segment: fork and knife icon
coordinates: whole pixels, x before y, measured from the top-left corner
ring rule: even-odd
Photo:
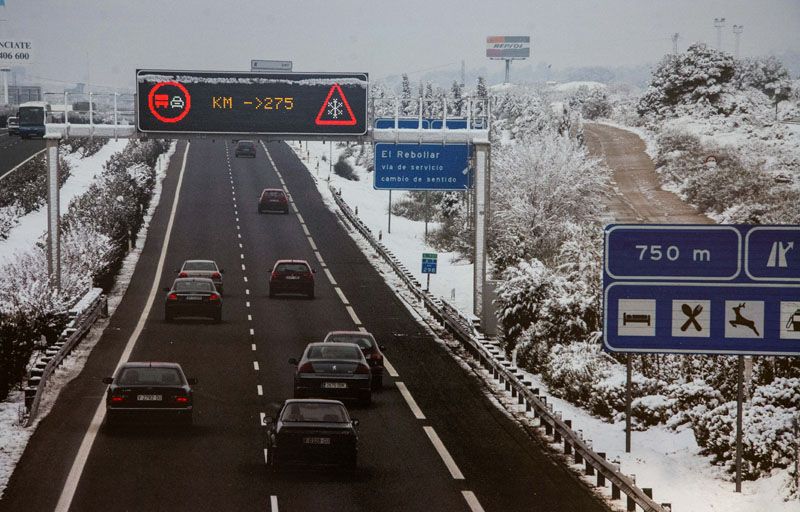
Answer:
[[[697,318],[703,310],[703,306],[699,304],[693,308],[688,304],[683,303],[681,307],[682,311],[688,318],[684,324],[680,328],[680,330],[685,332],[692,325],[698,332],[702,331],[702,327],[697,320]]]

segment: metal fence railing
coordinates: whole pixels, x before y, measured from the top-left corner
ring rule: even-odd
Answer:
[[[584,440],[580,432],[572,429],[571,420],[562,419],[561,413],[553,410],[553,404],[547,402],[547,397],[539,395],[539,389],[533,388],[531,383],[525,380],[524,373],[513,365],[494,341],[483,336],[478,329],[477,319],[464,315],[451,305],[425,291],[416,279],[383,243],[379,241],[344,201],[332,185],[331,192],[336,203],[346,218],[393,269],[416,297],[422,301],[427,312],[462,344],[497,381],[518,400],[518,404],[538,418],[546,436],[550,437],[554,443],[563,444],[564,455],[571,456],[576,464],[582,464],[585,476],[596,476],[596,486],[603,487],[610,483],[612,500],[619,500],[623,494],[626,498],[626,510],[633,511],[639,509],[648,512],[671,512],[672,506],[668,503],[656,503],[652,497],[652,489],[637,487],[634,478],[621,473],[617,465],[606,459],[606,454],[592,450],[590,441]]]
[[[48,380],[54,371],[77,344],[85,335],[100,315],[107,315],[107,302],[101,288],[92,288],[68,313],[70,321],[60,335],[58,340],[42,354],[29,372],[25,393],[26,418],[25,427],[29,426],[35,421]]]

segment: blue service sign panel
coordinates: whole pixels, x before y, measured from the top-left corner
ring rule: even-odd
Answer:
[[[800,226],[700,225],[611,225],[606,228],[603,277],[604,297],[604,345],[609,351],[680,353],[777,355],[800,355],[800,254]]]
[[[398,129],[418,129],[420,126],[420,120],[417,118],[398,118]],[[395,129],[395,118],[377,118],[374,124],[376,129]],[[430,129],[430,121],[427,119],[422,119],[422,129]]]
[[[423,253],[422,258],[422,268],[421,272],[428,274],[437,274],[438,253]]]
[[[403,190],[467,190],[470,184],[469,159],[469,146],[465,144],[422,144],[404,143],[400,144],[384,143],[376,143],[374,152],[375,157],[374,188],[386,190],[398,189]]]

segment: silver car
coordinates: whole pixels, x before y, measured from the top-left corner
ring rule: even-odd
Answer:
[[[213,282],[218,294],[223,295],[223,286],[222,275],[225,271],[219,268],[215,261],[211,260],[186,260],[178,271],[178,278],[197,277],[210,278]]]

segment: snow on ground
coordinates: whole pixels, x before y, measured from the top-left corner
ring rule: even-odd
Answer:
[[[103,166],[113,154],[123,150],[128,143],[128,139],[120,139],[116,141],[111,140],[92,156],[83,159],[77,153],[68,155],[64,158],[70,166],[70,176],[61,188],[60,199],[60,213],[65,214],[72,199],[83,194],[92,182],[96,174],[100,172]],[[19,218],[19,222],[9,233],[8,239],[0,242],[0,263],[9,259],[14,253],[27,250],[35,244],[47,231],[47,206],[42,207]]]
[[[572,82],[559,83],[552,86],[552,90],[563,93],[568,93],[573,94],[581,87],[585,87],[591,89],[607,89],[607,85],[603,83],[594,81],[570,81]]]
[[[39,416],[30,427],[25,428],[21,422],[24,409],[24,395],[22,391],[12,391],[5,401],[0,402],[0,497],[7,486],[8,481],[26,446],[41,420],[49,413],[63,388],[80,373],[93,348],[100,339],[110,320],[101,318],[97,320],[86,336],[55,371],[48,382],[47,389],[40,404]],[[108,307],[110,316],[115,311],[126,291],[142,250],[152,216],[160,198],[162,182],[170,159],[176,150],[174,141],[169,151],[160,157],[157,166],[158,175],[154,195],[133,249],[125,258],[113,289],[108,295]],[[116,151],[107,154],[98,165],[102,165],[114,152],[121,151],[126,144],[116,145]],[[88,174],[91,169],[98,171],[100,167],[82,168]],[[79,165],[73,165],[73,170],[77,170]],[[73,192],[79,190],[76,183]],[[91,181],[84,185],[84,190]],[[78,161],[83,162],[91,159],[87,159]]]
[[[564,419],[572,419],[574,430],[580,430],[596,451],[605,452],[609,460],[619,462],[623,473],[636,476],[638,486],[652,488],[656,502],[670,502],[676,512],[800,512],[800,502],[783,501],[790,478],[788,470],[775,471],[772,476],[753,482],[743,482],[743,493],[734,493],[734,485],[719,467],[711,465],[709,458],[701,455],[690,428],[675,433],[661,426],[632,434],[632,453],[624,453],[624,422],[608,423],[565,401],[548,395],[548,402],[553,404],[555,411],[561,411]],[[388,191],[373,190],[370,174],[360,167],[355,169],[362,181],[352,182],[331,173],[330,181],[352,208],[358,207],[359,216],[375,233],[382,232],[384,242],[407,267],[414,272],[421,284],[425,282],[420,270],[422,252],[433,251],[424,242],[424,224],[392,216],[392,235],[387,234]],[[456,290],[455,305],[467,314],[472,312],[472,265],[450,262],[452,255],[439,254],[439,274],[432,276],[431,287],[433,293],[449,299],[452,288]],[[294,143],[290,144],[314,176],[326,202],[331,209],[337,210],[328,190],[328,162],[320,159],[328,158],[329,146],[320,142]],[[533,426],[539,421],[521,411],[516,399],[495,381],[490,387],[491,396],[502,404],[517,418]],[[390,286],[399,294],[410,310],[416,303],[416,299],[404,289],[404,285],[383,262],[377,262]],[[548,394],[548,389],[538,376],[527,374],[528,379],[544,394]],[[481,369],[473,362],[471,367],[488,382],[492,382],[491,374]],[[465,365],[467,356],[456,348],[449,348]],[[360,242],[361,249],[370,254],[374,251],[364,242]],[[622,511],[625,502],[610,502]],[[334,147],[334,163],[342,149]],[[610,498],[610,485],[601,494]],[[427,314],[420,310],[416,315],[419,319]],[[393,192],[393,199],[401,196],[402,192]],[[571,465],[578,472],[580,466]]]
[[[358,208],[359,216],[375,234],[382,233],[382,241],[406,266],[424,286],[426,282],[426,274],[421,273],[421,256],[423,252],[438,252],[424,242],[424,222],[411,220],[393,215],[391,219],[391,233],[388,232],[389,191],[373,189],[373,174],[368,172],[362,167],[355,167],[356,173],[360,176],[360,181],[347,180],[331,172],[330,182],[337,190],[341,189],[342,198],[354,209]],[[446,299],[465,312],[472,313],[472,283],[473,265],[466,261],[456,259],[456,253],[438,253],[437,274],[431,274],[430,287],[432,294]],[[329,167],[328,161],[322,161],[323,156],[328,159],[330,149],[329,144],[320,142],[302,143],[302,150],[299,142],[289,143],[314,175],[318,177],[318,186],[324,197],[329,197],[328,185]],[[395,191],[391,193],[393,202],[399,200],[406,192]],[[333,146],[334,164],[338,159],[338,153],[343,149]],[[429,232],[437,223],[429,223]]]

